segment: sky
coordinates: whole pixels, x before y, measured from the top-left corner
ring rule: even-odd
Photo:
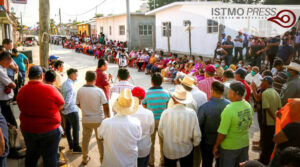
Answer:
[[[96,12],[95,6],[103,2],[100,6],[97,7],[97,13],[100,14],[100,13],[105,15],[110,14],[117,14],[126,12],[126,0],[68,0],[50,0],[50,18],[55,20],[56,23],[59,23],[59,8],[61,8],[61,13],[62,23],[68,23],[70,19],[71,21],[75,20],[77,14],[77,21],[86,21],[95,16]],[[39,19],[39,0],[27,0],[27,4],[15,4],[11,2],[11,6],[18,17],[20,17],[20,12],[22,12],[23,20],[23,24],[30,27],[32,26],[36,26]],[[142,4],[142,0],[130,0],[130,12],[134,12],[139,9],[141,4]],[[92,11],[82,15],[78,15],[88,11],[90,10]]]

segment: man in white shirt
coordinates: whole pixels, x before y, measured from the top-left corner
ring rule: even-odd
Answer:
[[[180,85],[177,85],[174,93],[170,93],[175,104],[175,106],[171,108],[164,111],[161,116],[158,129],[158,133],[163,140],[163,150],[165,162],[165,166],[176,166],[177,161],[179,161],[181,166],[186,166],[193,167],[193,148],[199,145],[201,138],[201,134],[198,121],[196,112],[184,105],[189,103],[186,90]]]
[[[117,55],[119,66],[119,68],[122,68],[127,66],[127,59],[129,59],[128,55],[127,54],[124,49],[122,49],[118,52],[120,53]]]
[[[133,96],[138,98],[139,100],[139,105],[140,103],[138,110],[133,114],[131,116],[136,118],[140,120],[141,124],[142,132],[142,137],[140,141],[138,143],[138,150],[139,154],[138,163],[138,167],[147,167],[149,162],[151,145],[151,134],[154,134],[155,125],[153,112],[149,110],[144,108],[142,105],[142,101],[144,100],[145,96],[145,90],[140,87],[136,87],[132,89],[132,94]]]
[[[245,78],[246,82],[248,82],[250,85],[253,81],[255,83],[258,88],[260,86],[262,77],[259,73],[259,68],[257,66],[253,66],[255,67],[252,67],[252,71],[248,74],[247,75]]]
[[[58,60],[56,61],[54,67],[55,65],[56,79],[54,83],[54,84],[57,88],[61,89],[61,88],[63,81],[63,76],[64,62],[60,60]]]
[[[96,73],[92,71],[87,71],[85,76],[86,84],[78,90],[76,103],[82,112],[82,125],[83,129],[82,134],[83,138],[82,139],[82,152],[83,156],[82,158],[82,162],[85,166],[87,164],[89,159],[88,154],[88,150],[89,142],[91,138],[94,129],[96,136],[98,136],[97,128],[100,127],[101,122],[105,119],[109,117],[109,106],[105,95],[102,89],[95,86],[96,80]],[[102,164],[103,158],[103,144],[101,140],[97,138],[97,143],[100,156],[100,161]]]
[[[138,110],[139,106],[139,98],[133,97],[131,91],[128,89],[124,89],[113,104],[112,110],[118,113],[118,114],[112,118],[108,118],[102,121],[101,125],[98,129],[98,138],[103,139],[104,145],[104,157],[102,167],[137,167],[138,151],[138,143],[142,136],[142,130],[140,121],[138,119],[131,116],[130,115],[134,113]]]
[[[235,51],[234,49],[235,54],[234,58],[237,63],[237,60],[243,60],[243,40],[244,38],[241,31],[239,31],[238,34],[234,40]],[[239,53],[239,58],[238,56]]]
[[[119,81],[119,83],[116,83],[110,90],[110,95],[109,97],[111,98],[113,94],[119,94],[126,88],[131,90],[135,87],[133,85],[128,82],[128,81],[130,77],[130,75],[128,69],[124,68],[120,68],[118,71],[118,73],[117,77]]]

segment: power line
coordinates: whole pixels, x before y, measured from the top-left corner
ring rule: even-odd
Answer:
[[[105,0],[104,0],[98,4],[94,7],[90,9],[85,12],[78,14],[68,14],[64,12],[60,12],[64,14],[64,15],[71,16],[77,16],[75,17],[79,16],[84,15],[90,12],[95,10],[96,9],[97,11],[97,7],[101,5],[105,2],[107,1]]]

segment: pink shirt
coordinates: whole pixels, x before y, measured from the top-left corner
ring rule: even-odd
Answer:
[[[207,78],[199,82],[197,86],[198,86],[198,88],[204,92],[205,94],[206,92],[207,98],[208,102],[209,101],[211,96],[211,86],[214,81],[218,81],[213,77],[208,77],[210,78]]]

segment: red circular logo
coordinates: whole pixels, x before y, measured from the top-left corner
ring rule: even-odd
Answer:
[[[292,27],[295,23],[296,21],[296,17],[295,13],[290,10],[281,10],[280,13],[279,11],[275,17],[268,18],[270,19],[267,20],[275,23],[284,28],[288,28]]]

